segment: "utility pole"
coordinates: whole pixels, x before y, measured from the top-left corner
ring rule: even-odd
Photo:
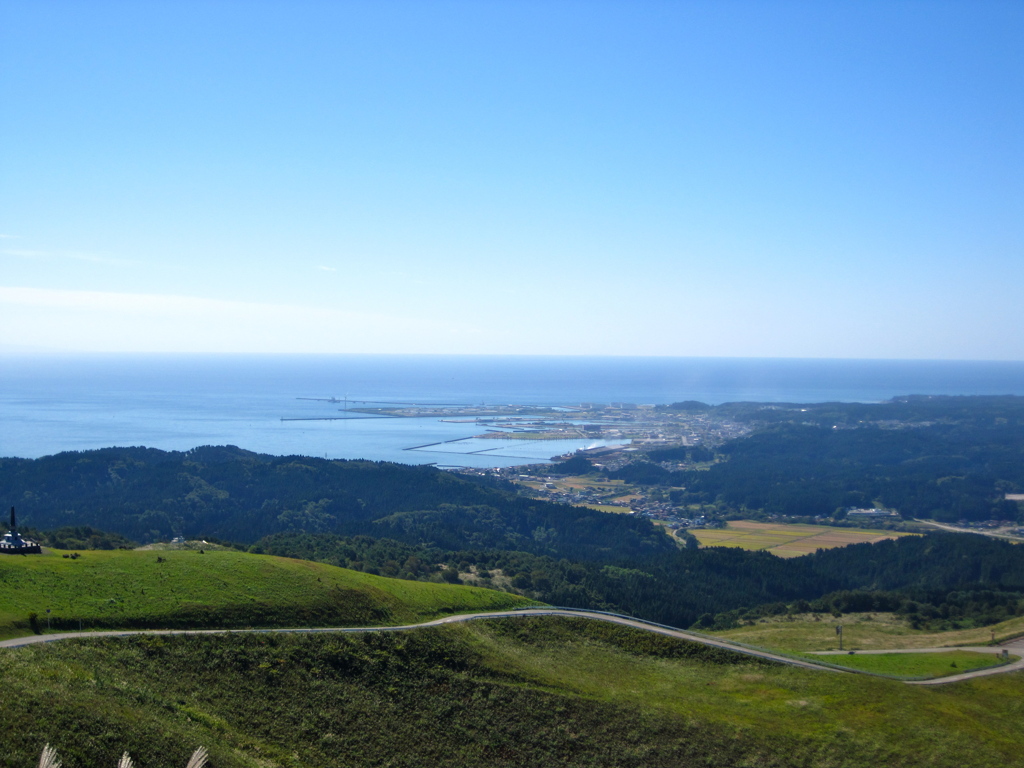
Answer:
[[[836,633],[839,639],[839,650],[842,651],[843,649],[843,625],[836,625]]]

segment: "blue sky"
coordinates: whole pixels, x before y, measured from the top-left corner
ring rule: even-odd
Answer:
[[[519,0],[460,2],[78,2],[2,0],[0,15],[0,351],[365,352],[980,359],[1024,360],[1024,4],[1017,2],[572,2]]]

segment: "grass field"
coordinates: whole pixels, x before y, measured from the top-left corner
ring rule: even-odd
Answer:
[[[780,557],[796,557],[822,549],[840,547],[856,543],[875,542],[913,534],[890,531],[809,525],[764,523],[752,521],[730,521],[725,529],[694,529],[690,531],[704,547],[718,546],[737,547],[750,550],[767,550]]]
[[[47,618],[54,629],[154,627],[378,625],[419,621],[446,613],[490,609],[530,603],[517,595],[479,588],[389,579],[317,563],[230,551],[86,551],[77,559],[64,558],[57,549],[33,556],[7,556],[0,558],[0,639],[31,633],[29,613],[37,613],[40,628],[46,630]]]
[[[751,645],[786,651],[817,651],[837,649],[838,643],[835,628],[837,624],[843,624],[844,648],[848,650],[875,650],[988,645],[994,637],[996,641],[1006,640],[1024,634],[1024,617],[1019,617],[988,627],[938,632],[912,629],[903,618],[889,613],[860,613],[834,618],[830,615],[803,614],[790,617],[771,617],[757,621],[754,625],[713,633],[718,636]]]
[[[805,654],[807,658],[862,671],[899,677],[920,678],[934,678],[947,676],[996,665],[1002,663],[997,653],[982,653],[966,651],[950,651],[938,653],[847,654],[833,655],[821,655]],[[1009,661],[1016,661],[1019,657],[1011,656]]]
[[[629,514],[632,510],[627,506],[607,505],[597,504],[583,504],[582,506],[604,512],[619,514]]]
[[[499,620],[398,634],[310,636],[147,637],[73,642],[0,651],[0,719],[6,730],[1,766],[35,765],[44,742],[58,747],[67,767],[113,765],[125,749],[145,768],[180,768],[196,745],[206,745],[217,768],[288,766],[407,766],[509,768],[521,766],[676,768],[680,766],[771,768],[992,768],[1019,765],[1024,746],[1020,672],[934,688],[918,687],[880,678],[803,670],[751,659],[631,629],[574,619],[548,618]]]
[[[758,664],[745,660],[671,658],[659,642],[600,628],[580,629],[578,639],[563,630],[553,629],[550,640],[519,648],[506,646],[505,654],[516,662],[522,676],[607,701],[616,701],[638,710],[662,709],[701,724],[727,723],[741,733],[757,731],[773,734],[794,749],[793,755],[748,765],[802,765],[845,766],[870,765],[862,750],[875,751],[875,765],[955,765],[951,752],[959,753],[964,766],[988,765],[991,757],[981,754],[1008,738],[1024,744],[1024,728],[1014,725],[1004,730],[994,723],[986,723],[986,701],[1005,713],[1022,710],[1020,701],[995,701],[1024,682],[1019,672],[927,692],[896,681],[826,673],[811,673],[774,664]],[[820,738],[833,742],[836,752],[827,756],[823,750],[808,758],[808,743]],[[627,653],[615,653],[595,639],[615,639],[614,646]],[[506,637],[516,632],[515,626],[491,624]],[[971,740],[978,738],[979,753],[972,754]],[[563,627],[580,626],[569,619]]]

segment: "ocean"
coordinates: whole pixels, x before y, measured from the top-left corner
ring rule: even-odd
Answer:
[[[326,355],[221,356],[86,355],[0,357],[0,456],[33,458],[60,452],[115,446],[143,446],[183,451],[200,445],[234,445],[262,453],[469,466],[508,466],[538,461],[602,441],[501,441],[485,454],[469,454],[455,441],[481,432],[478,425],[444,422],[437,418],[369,418],[326,421],[289,421],[342,416],[340,406],[325,399],[424,404],[512,404],[570,406],[586,403],[625,402],[643,404],[698,400],[712,404],[737,401],[786,402],[876,402],[907,394],[1024,395],[1024,362],[826,360],[698,358]]]

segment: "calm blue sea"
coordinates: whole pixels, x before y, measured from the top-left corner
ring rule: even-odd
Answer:
[[[338,421],[281,421],[301,417],[340,416],[339,405],[297,398],[322,398],[415,403],[576,405],[582,402],[664,403],[692,399],[714,404],[742,400],[772,402],[879,401],[906,394],[1024,394],[1024,362],[876,361],[692,358],[635,358],[334,355],[330,356],[92,356],[0,358],[0,456],[36,457],[64,451],[114,446],[140,445],[180,451],[200,445],[232,444],[258,452],[476,466],[504,466],[542,460],[582,445],[579,441],[501,444],[486,453],[466,455],[457,443],[412,452],[408,448],[472,436],[480,427],[428,419],[365,419]]]

